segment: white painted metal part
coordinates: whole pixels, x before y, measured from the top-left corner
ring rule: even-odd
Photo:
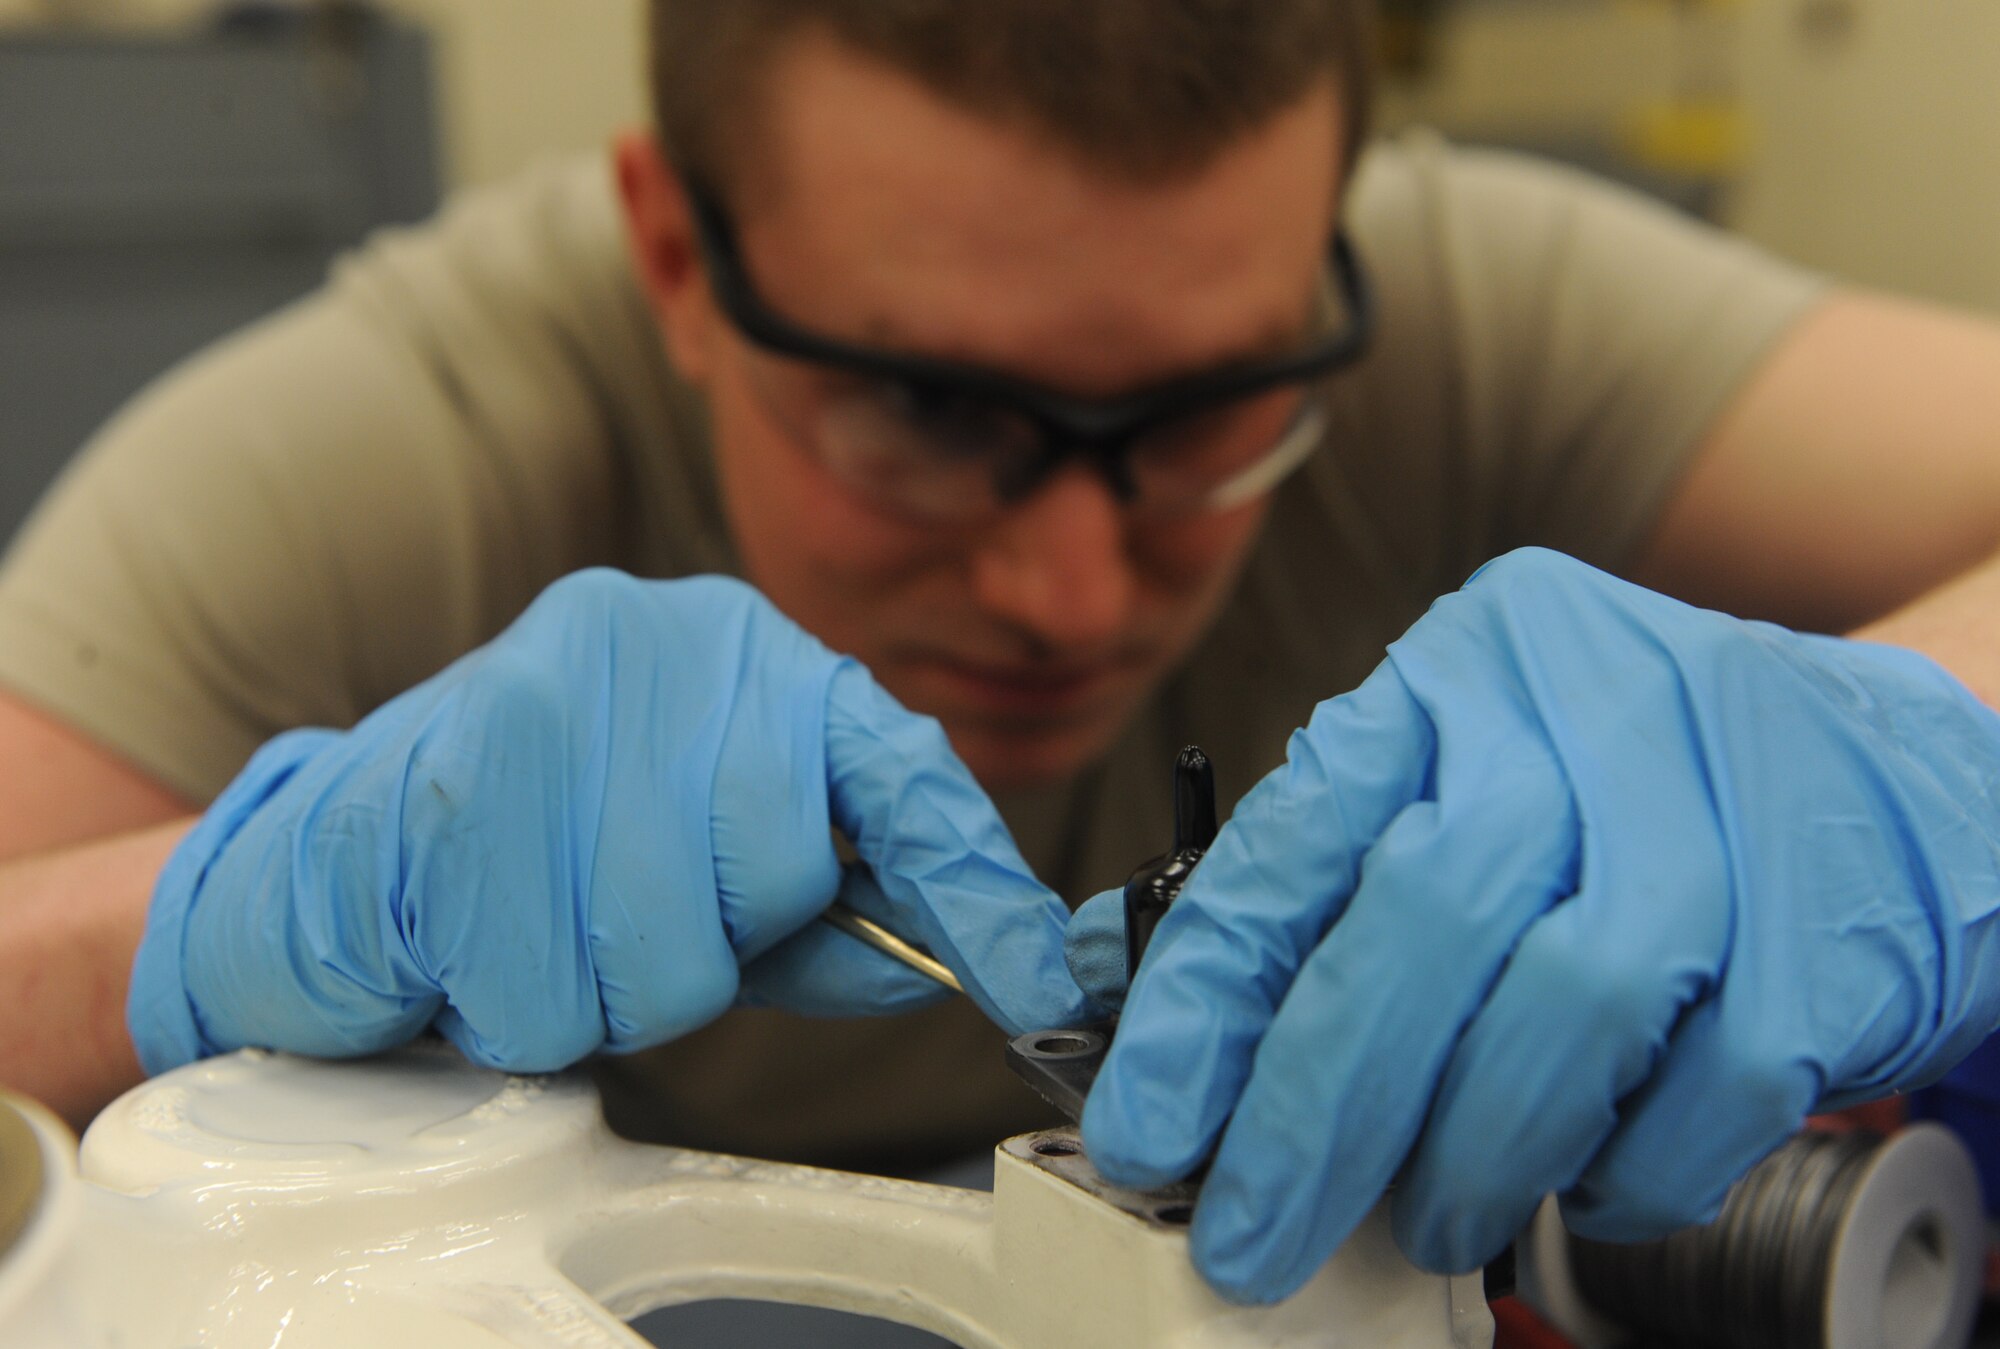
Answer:
[[[1476,1349],[1493,1335],[1478,1274],[1451,1280],[1421,1273],[1399,1256],[1378,1211],[1300,1294],[1275,1308],[1234,1308],[1209,1293],[1187,1262],[1184,1233],[1156,1197],[1109,1190],[1061,1133],[1012,1139],[999,1150],[993,1194],[623,1142],[604,1128],[594,1090],[581,1074],[521,1079],[470,1067],[444,1046],[338,1065],[250,1051],[191,1066],[150,1082],[113,1104],[85,1135],[78,1174],[52,1167],[54,1194],[16,1252],[38,1241],[43,1261],[32,1272],[0,1259],[0,1343],[11,1349],[406,1349],[470,1349],[509,1345],[594,1349],[645,1344],[624,1322],[655,1307],[722,1297],[791,1302],[861,1313],[928,1329],[970,1349],[1235,1349],[1239,1346],[1368,1346],[1372,1349]]]
[[[0,1156],[0,1165],[32,1166],[40,1175],[39,1193],[27,1225],[0,1255],[0,1347],[86,1344],[76,1318],[77,1300],[70,1296],[69,1265],[74,1251],[82,1201],[81,1187],[74,1173],[73,1142],[67,1130],[52,1114],[28,1102],[0,1100],[0,1110],[14,1110],[24,1119],[37,1152],[33,1159]]]

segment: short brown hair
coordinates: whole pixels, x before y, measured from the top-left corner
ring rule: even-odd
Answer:
[[[1373,90],[1373,0],[651,0],[651,92],[657,127],[669,160],[719,186],[729,181],[732,158],[745,150],[735,131],[754,118],[757,80],[779,41],[814,27],[902,71],[954,104],[1049,135],[1093,167],[1136,181],[1164,180],[1198,170],[1223,148],[1300,99],[1323,77],[1334,79],[1344,121],[1344,166],[1351,168],[1366,129]]]

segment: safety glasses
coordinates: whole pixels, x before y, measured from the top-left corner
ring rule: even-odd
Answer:
[[[865,346],[809,331],[778,313],[763,300],[745,269],[733,224],[716,194],[691,181],[687,188],[711,288],[723,313],[764,358],[752,363],[751,380],[759,398],[780,426],[842,482],[890,511],[925,521],[970,521],[993,515],[1028,495],[1072,460],[1085,463],[1102,477],[1118,501],[1137,514],[1172,516],[1228,509],[1269,491],[1310,455],[1325,431],[1317,384],[1365,354],[1375,323],[1372,289],[1345,233],[1335,233],[1328,252],[1338,318],[1330,331],[1284,356],[1229,364],[1110,399],[1078,399],[980,366]]]

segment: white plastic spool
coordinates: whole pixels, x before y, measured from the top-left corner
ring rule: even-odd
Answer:
[[[1879,1145],[1839,1221],[1825,1288],[1825,1349],[1964,1349],[1976,1313],[1987,1240],[1977,1173],[1963,1143],[1940,1125],[1924,1123],[1909,1126]],[[1633,1337],[1591,1305],[1573,1274],[1567,1233],[1554,1200],[1545,1201],[1518,1249],[1522,1296],[1580,1349],[1616,1349]]]

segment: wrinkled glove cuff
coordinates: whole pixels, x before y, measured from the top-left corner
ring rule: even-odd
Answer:
[[[326,744],[339,738],[338,732],[312,729],[283,733],[259,749],[236,779],[221,794],[170,857],[155,886],[144,933],[133,965],[127,1002],[127,1023],[142,1069],[151,1077],[221,1051],[204,1035],[184,976],[183,949],[188,919],[212,863],[247,820]]]

